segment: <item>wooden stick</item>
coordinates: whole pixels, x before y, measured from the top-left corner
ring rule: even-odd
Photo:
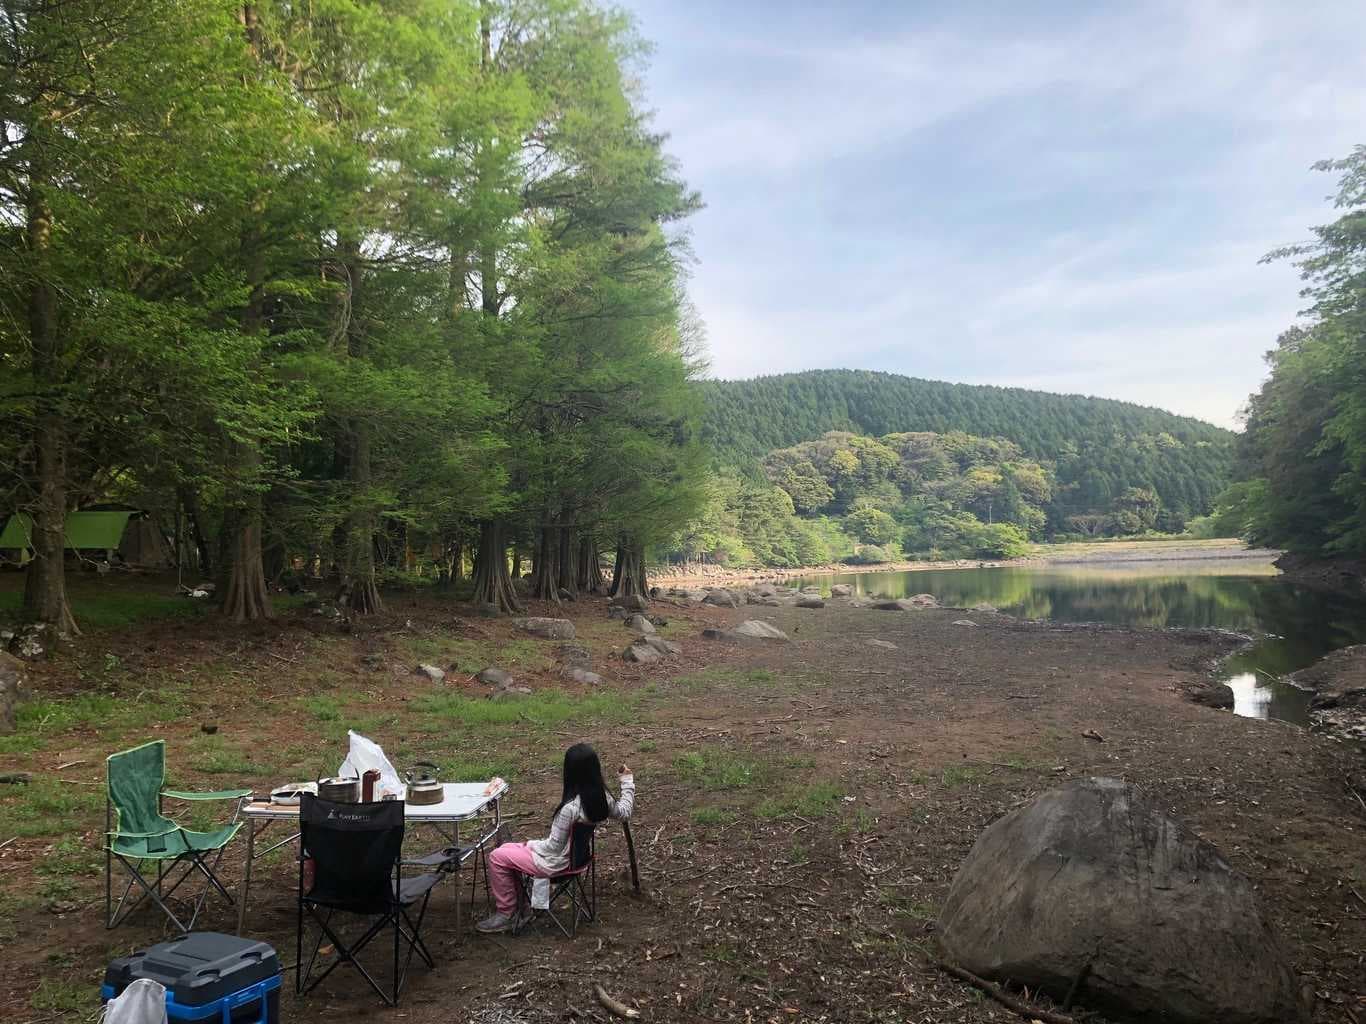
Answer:
[[[628,820],[623,820],[622,824],[626,841],[633,887],[636,894],[641,892],[637,860],[630,823]]]
[[[938,967],[948,973],[976,987],[1001,1004],[1027,1020],[1039,1020],[1049,1024],[1075,1024],[1075,1019],[1069,1016],[1037,1008],[1007,994],[999,986],[980,977],[960,967],[941,961],[934,961]]]
[[[594,994],[600,1004],[612,1014],[625,1019],[635,1019],[640,1017],[639,1011],[629,1007],[614,998],[607,993],[601,984],[594,984]]]

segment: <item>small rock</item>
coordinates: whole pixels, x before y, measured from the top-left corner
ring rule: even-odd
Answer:
[[[643,643],[651,647],[658,652],[665,655],[676,655],[681,653],[681,646],[656,635],[646,635],[635,643]]]
[[[570,620],[544,617],[533,617],[514,620],[513,625],[524,632],[543,638],[561,640],[573,640],[575,636],[575,629],[573,624]]]
[[[512,675],[503,669],[493,666],[489,666],[477,673],[475,677],[476,681],[488,685],[504,688],[511,687],[514,682]]]
[[[796,608],[811,609],[825,608],[825,602],[820,596],[806,596],[799,599],[796,603]]]
[[[997,613],[998,609],[992,604],[985,602],[981,602],[971,607],[969,611],[984,613]]]
[[[605,681],[602,676],[594,672],[580,668],[571,666],[565,668],[561,673],[563,677],[577,683],[589,685],[600,685]]]
[[[47,623],[31,623],[18,627],[8,645],[11,653],[20,659],[26,661],[38,659],[43,656],[47,648]]]
[[[661,653],[646,643],[635,643],[624,650],[622,654],[623,659],[629,662],[643,664],[657,663],[662,657]]]
[[[756,639],[785,641],[789,639],[785,633],[769,623],[761,620],[747,620],[734,627],[730,632],[735,636],[747,639]]]
[[[616,620],[623,620],[627,619],[629,614],[626,609],[618,605],[609,605],[607,612],[609,619]]]
[[[959,626],[966,626],[975,627],[979,624],[971,620],[965,619],[960,619],[958,620],[954,620],[952,624]]]
[[[524,686],[509,686],[511,687],[500,688],[489,694],[488,700],[499,701],[518,698],[531,695],[533,692],[531,688]]]
[[[852,586],[845,584],[839,584],[831,586],[831,597],[848,597],[852,596]]]
[[[738,608],[740,603],[739,599],[733,591],[721,589],[708,592],[702,602],[717,607]]]
[[[702,634],[703,638],[716,641],[725,641],[738,639],[728,631],[711,627],[703,629]]]
[[[898,650],[897,644],[879,639],[870,639],[866,641],[867,645],[879,648],[891,650]]]
[[[440,668],[434,665],[426,664],[419,664],[415,670],[415,674],[427,677],[431,681],[437,683],[444,681],[445,677],[445,672]]]
[[[643,635],[653,635],[656,631],[654,624],[644,615],[638,613],[630,616],[624,623],[627,628]]]
[[[560,644],[556,649],[556,655],[566,666],[586,669],[591,667],[592,661],[591,651],[584,645],[577,643]]]
[[[213,735],[217,733],[219,728],[217,724],[209,723],[201,723],[201,732],[207,735]]]

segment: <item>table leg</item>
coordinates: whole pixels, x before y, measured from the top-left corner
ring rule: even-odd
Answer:
[[[455,922],[457,943],[463,943],[463,932],[461,926],[462,917],[461,912],[461,887],[457,870],[455,883],[453,886],[455,902]],[[454,821],[453,845],[459,857],[460,839],[459,841],[460,823]]]
[[[252,820],[248,819],[246,826],[246,850],[242,880],[239,887],[238,908],[237,935],[241,936],[243,932],[251,877],[256,829],[255,824]]]

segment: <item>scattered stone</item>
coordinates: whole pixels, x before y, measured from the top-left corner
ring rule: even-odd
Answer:
[[[439,683],[445,680],[445,672],[440,668],[434,665],[426,664],[419,664],[415,670],[415,674],[427,677],[431,682]]]
[[[953,620],[953,625],[975,627],[979,624],[971,620],[965,619]]]
[[[646,636],[653,635],[656,631],[654,624],[644,615],[638,613],[630,616],[625,622],[626,628]]]
[[[982,613],[998,613],[999,610],[992,604],[986,602],[982,602],[970,607],[970,611]]]
[[[565,640],[573,640],[576,636],[574,625],[570,620],[544,617],[532,617],[514,620],[513,626],[532,635],[548,639]]]
[[[804,596],[796,602],[796,608],[813,609],[825,608],[825,602],[820,596]]]
[[[495,701],[514,699],[530,695],[534,692],[530,687],[522,686],[511,686],[498,689],[489,694],[488,699]]]
[[[853,591],[852,586],[845,584],[838,584],[831,587],[831,598],[848,597],[852,596]]]
[[[619,597],[613,600],[612,605],[618,606],[628,612],[644,612],[648,606],[648,600],[642,595],[634,594]]]
[[[921,593],[905,599],[913,608],[936,608],[940,607],[938,600],[933,595],[926,593]]]
[[[939,604],[933,596],[928,594],[920,594],[912,597],[893,600],[885,600],[874,602],[871,607],[881,610],[898,611],[916,610],[938,608]]]
[[[23,662],[8,654],[0,652],[0,734],[14,733],[16,726],[16,711],[18,703],[24,698],[26,681]]]
[[[775,597],[760,597],[750,599],[747,603],[751,605],[766,607],[783,607],[783,602]]]
[[[726,630],[710,627],[703,629],[702,634],[703,638],[716,641],[724,641],[734,640],[739,639]]]
[[[897,644],[879,639],[870,639],[865,642],[870,646],[891,650],[898,650]]]
[[[474,679],[483,684],[503,688],[511,687],[514,683],[513,677],[509,672],[494,666],[489,666],[477,673]]]
[[[734,591],[722,589],[707,592],[702,603],[718,607],[738,608],[741,602]]]
[[[201,723],[201,732],[207,735],[215,735],[218,731],[218,725],[213,723]]]
[[[1082,731],[1081,736],[1084,738],[1097,742],[1104,742],[1104,736],[1094,729],[1087,729]]]
[[[213,593],[216,589],[216,584],[213,582],[202,582],[195,585],[194,589],[200,591],[204,591],[208,593]]]
[[[635,643],[625,649],[622,654],[622,658],[630,663],[649,664],[657,662],[662,659],[662,654],[647,643]]]
[[[629,614],[626,609],[618,605],[609,605],[607,611],[608,618],[612,620],[624,620],[628,618]]]
[[[1250,880],[1230,867],[1216,849],[1166,814],[1132,785],[1113,779],[1089,777],[1050,791],[993,823],[980,836],[958,873],[939,916],[938,933],[949,959],[980,976],[1044,991],[1061,1001],[1082,975],[1079,999],[1086,1007],[1115,1018],[1232,1024],[1268,1024],[1304,1020],[1296,978],[1261,912]]]
[[[1187,691],[1188,699],[1199,705],[1217,709],[1232,709],[1235,703],[1233,691],[1227,685],[1216,682],[1208,682],[1191,688]]]
[[[807,595],[822,596],[822,592],[820,587],[813,585],[801,587],[798,592],[802,595]]]
[[[761,620],[746,620],[733,628],[730,632],[735,636],[747,639],[756,639],[786,641],[790,638],[785,633],[769,623]]]
[[[699,604],[704,603],[707,596],[707,592],[703,590],[686,590],[682,595],[689,604]]]
[[[600,685],[605,681],[601,675],[583,668],[572,666],[568,666],[562,670],[562,676],[574,682],[589,685]]]
[[[568,666],[586,669],[592,665],[592,655],[590,650],[581,643],[568,643],[559,645],[556,650],[557,657]]]
[[[48,648],[47,623],[30,623],[21,626],[16,630],[8,645],[10,653],[22,660],[29,661],[41,658]]]
[[[656,635],[645,635],[636,643],[643,643],[651,647],[658,652],[665,655],[676,655],[681,653],[682,648],[677,644]]]

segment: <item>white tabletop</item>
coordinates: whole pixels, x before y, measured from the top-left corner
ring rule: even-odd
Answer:
[[[475,818],[500,799],[508,790],[506,783],[491,793],[486,792],[489,782],[469,783],[443,783],[443,798],[441,802],[427,805],[405,804],[405,818],[412,821],[457,822]],[[273,819],[298,819],[299,805],[249,803],[244,805],[243,814],[250,818]]]

